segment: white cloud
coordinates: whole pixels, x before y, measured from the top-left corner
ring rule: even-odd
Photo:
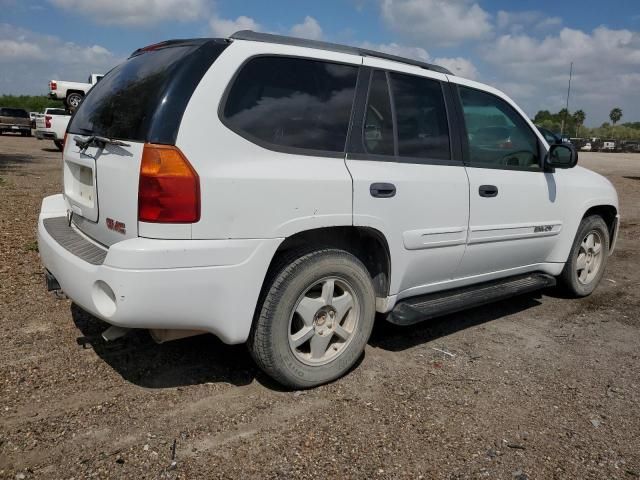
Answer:
[[[150,25],[165,21],[194,21],[199,19],[208,12],[207,0],[125,0],[121,1],[109,0],[48,0],[54,5],[73,13],[78,13],[89,17],[97,23],[115,25]]]
[[[468,59],[461,57],[441,57],[433,58],[424,48],[401,45],[396,43],[382,44],[377,44],[370,42],[363,42],[358,45],[363,48],[382,52],[435,64],[447,68],[455,75],[471,79],[476,79],[478,75],[478,71],[474,64]]]
[[[24,41],[16,41],[8,39],[0,39],[0,62],[3,62],[15,60],[22,60],[27,61],[33,59],[40,59],[44,58],[44,53],[38,44],[37,45]]]
[[[290,33],[292,36],[314,40],[318,40],[322,39],[323,35],[323,31],[316,19],[310,16],[306,16],[303,22],[295,25],[291,28]]]
[[[534,29],[539,31],[558,28],[562,25],[562,19],[558,17],[547,17],[543,12],[537,11],[528,11],[508,12],[500,9],[496,16],[496,25],[499,30],[504,30],[513,33],[520,33]]]
[[[90,73],[105,73],[124,59],[99,45],[80,45],[70,42],[66,42],[57,37],[44,35],[7,24],[0,24],[0,94],[45,94],[48,90],[48,81],[54,79],[77,81],[85,81]]]
[[[435,64],[446,68],[451,71],[454,75],[470,79],[476,79],[478,76],[478,71],[474,64],[468,59],[461,57],[439,57],[432,60]]]
[[[252,30],[257,31],[263,29],[253,18],[245,16],[240,16],[235,19],[226,19],[216,16],[214,16],[210,21],[210,29],[214,36],[223,37],[227,37],[236,32],[242,30]]]
[[[620,106],[629,114],[628,118],[640,118],[639,76],[640,66],[640,33],[622,29],[616,30],[602,26],[588,32],[564,27],[557,35],[549,35],[540,39],[527,34],[503,34],[480,48],[482,58],[489,64],[499,86],[521,103],[530,115],[541,109],[559,110],[563,105],[566,92],[570,62],[574,62],[574,72],[570,109],[583,109],[587,114],[587,123],[596,124],[605,120],[611,107]]]
[[[492,30],[490,15],[477,4],[467,0],[381,0],[382,17],[389,27],[399,34],[416,41],[425,42],[431,45],[438,45],[451,46],[467,40],[475,40],[486,37]]]
[[[400,45],[396,43],[382,44],[376,44],[369,42],[362,42],[359,46],[363,48],[399,56],[418,60],[428,62],[430,61],[430,56],[426,50],[420,47],[415,47]]]

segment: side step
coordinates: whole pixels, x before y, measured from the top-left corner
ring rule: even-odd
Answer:
[[[531,273],[483,283],[405,299],[398,302],[387,317],[387,321],[394,324],[404,326],[478,306],[556,285],[556,279],[552,276],[541,273]]]

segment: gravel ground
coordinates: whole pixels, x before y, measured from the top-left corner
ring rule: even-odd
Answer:
[[[155,346],[146,332],[137,332],[109,345],[99,339],[105,324],[45,291],[35,240],[36,219],[42,197],[61,190],[61,157],[51,143],[5,135],[0,138],[0,351],[0,478],[19,479],[44,478],[467,478],[513,479],[556,478],[640,479],[640,222],[640,155],[581,154],[581,163],[610,177],[621,197],[623,220],[619,243],[600,287],[591,297],[580,300],[562,299],[552,292],[525,296],[404,329],[379,321],[361,363],[350,375],[332,384],[304,392],[285,392],[257,370],[243,346],[227,346],[207,335]]]

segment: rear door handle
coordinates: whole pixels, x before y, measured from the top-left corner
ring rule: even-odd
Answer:
[[[481,185],[479,188],[479,195],[482,197],[496,197],[498,194],[498,187],[493,185]]]
[[[394,184],[388,183],[374,183],[370,185],[370,192],[371,196],[378,198],[389,198],[394,197],[396,193],[396,188]]]

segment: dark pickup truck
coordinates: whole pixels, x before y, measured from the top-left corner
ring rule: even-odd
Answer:
[[[31,136],[31,122],[29,114],[26,110],[16,108],[0,107],[0,134],[7,132],[19,133],[23,136]]]

